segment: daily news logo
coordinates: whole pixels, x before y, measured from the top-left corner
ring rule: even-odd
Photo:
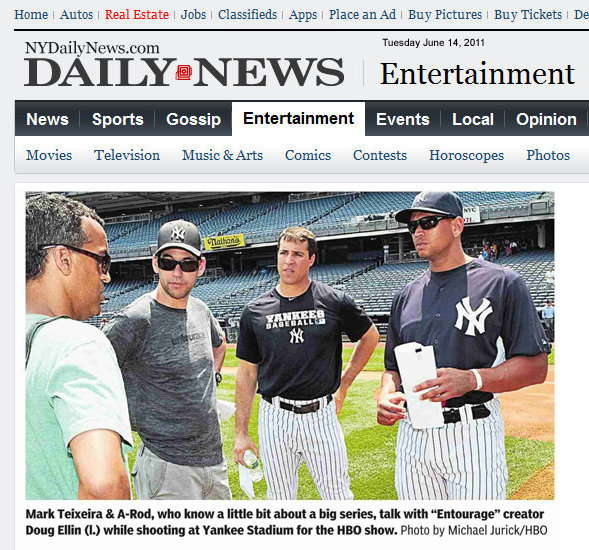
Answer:
[[[91,59],[57,60],[45,57],[28,57],[23,59],[27,66],[27,79],[25,86],[45,87],[50,86],[124,86],[132,87],[149,86],[170,86],[171,81],[190,81],[192,85],[202,87],[212,85],[244,87],[293,84],[300,86],[338,86],[344,82],[343,58],[222,58],[211,60],[204,58],[194,58],[192,63],[178,63],[178,58],[159,58],[155,57],[129,58],[96,57]]]

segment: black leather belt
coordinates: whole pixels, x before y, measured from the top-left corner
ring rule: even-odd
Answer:
[[[460,410],[456,408],[443,410],[444,423],[447,424],[460,422],[461,420]],[[488,417],[492,412],[483,404],[471,406],[472,417],[474,420]]]
[[[290,411],[296,414],[305,414],[315,412],[319,410],[321,406],[321,402],[320,400],[309,403],[302,405],[296,405],[279,400],[279,407],[285,410]],[[272,398],[267,396],[262,396],[262,399],[272,404]],[[329,394],[326,398],[326,405],[330,403],[333,397]]]

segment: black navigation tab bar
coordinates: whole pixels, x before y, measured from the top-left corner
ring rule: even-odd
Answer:
[[[144,101],[16,101],[15,110],[15,136],[232,136],[232,103],[227,101],[210,102],[204,101],[160,101],[156,102]]]
[[[358,101],[358,109],[365,108],[365,136],[375,136],[589,136],[589,101]],[[232,101],[15,101],[15,136],[232,136]],[[325,118],[331,102],[325,102],[325,112],[314,116]],[[251,124],[250,118],[244,118],[245,129]],[[353,122],[355,113],[351,112],[347,115]],[[274,122],[271,116],[266,123]]]
[[[563,101],[390,101],[367,101],[365,105],[365,135],[370,136],[436,136],[440,135],[457,136],[471,135],[477,136],[589,136],[589,102]]]

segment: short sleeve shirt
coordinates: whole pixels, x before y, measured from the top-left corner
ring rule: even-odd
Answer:
[[[341,380],[342,358],[342,332],[346,333],[352,341],[358,341],[373,324],[369,318],[350,296],[323,283],[312,281],[306,292],[294,298],[283,297],[274,288],[247,305],[242,313],[236,354],[238,358],[258,365],[258,392],[269,397],[280,396],[287,399],[313,399],[336,392]]]
[[[26,493],[28,499],[76,499],[79,485],[77,473],[69,445],[71,440],[78,435],[89,430],[104,429],[118,433],[122,441],[122,456],[125,463],[127,453],[132,447],[132,437],[123,382],[114,351],[106,337],[96,328],[91,325],[68,319],[57,319],[40,328],[34,338],[26,371]],[[28,328],[47,316],[29,314],[26,319]]]
[[[217,399],[214,369],[213,347],[219,347],[223,341],[222,330],[208,308],[202,301],[190,296],[186,309],[171,308],[157,302],[151,294],[145,294],[124,309],[105,325],[104,332],[114,347],[124,379],[132,426],[136,429],[147,448],[162,459],[176,464],[204,467],[218,465],[223,461],[221,436],[217,408]]]
[[[522,277],[514,271],[480,259],[475,260],[447,272],[427,272],[402,289],[394,298],[392,304],[385,353],[385,369],[399,372],[393,348],[403,343],[416,342],[425,346],[433,346],[437,367],[449,367],[467,370],[491,367],[515,356],[533,356],[551,351],[529,292]]]

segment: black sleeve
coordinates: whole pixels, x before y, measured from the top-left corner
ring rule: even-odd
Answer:
[[[384,361],[385,369],[392,371],[399,372],[396,357],[394,352],[394,348],[401,343],[397,330],[397,323],[396,314],[399,292],[393,299],[391,307],[385,348]]]
[[[372,325],[372,321],[360,306],[357,305],[353,299],[349,295],[345,294],[343,296],[341,311],[341,318],[344,331],[353,342],[358,341]]]
[[[502,337],[505,347],[506,359],[516,356],[533,356],[543,353],[550,353],[551,348],[542,326],[528,289],[522,277],[518,275],[507,282],[506,290],[504,318],[502,332]]]
[[[240,320],[239,333],[236,351],[236,357],[251,363],[257,364],[261,361],[261,357],[256,336],[252,326],[252,315],[247,305],[242,312]]]

